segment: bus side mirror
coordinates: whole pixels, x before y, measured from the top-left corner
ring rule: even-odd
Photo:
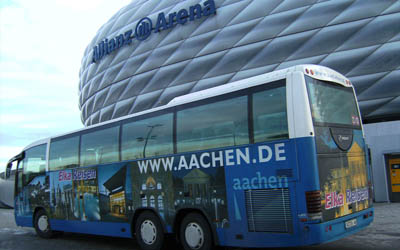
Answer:
[[[12,163],[8,163],[6,169],[6,174],[5,179],[9,179],[11,174]]]

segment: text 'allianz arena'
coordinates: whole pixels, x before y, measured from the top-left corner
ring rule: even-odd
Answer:
[[[123,8],[101,27],[85,51],[80,72],[80,105],[82,122],[87,126],[168,103],[174,97],[249,77],[299,64],[317,64],[327,66],[349,77],[355,85],[364,122],[372,122],[399,119],[400,113],[400,0],[337,0],[333,1],[315,0],[284,1],[278,0],[147,0],[135,0]]]

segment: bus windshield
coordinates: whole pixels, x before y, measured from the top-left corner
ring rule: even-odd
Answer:
[[[352,88],[346,88],[339,85],[335,85],[306,76],[307,87],[309,96],[313,120],[316,124],[335,124],[349,126],[360,126],[360,122],[355,98],[353,93]]]

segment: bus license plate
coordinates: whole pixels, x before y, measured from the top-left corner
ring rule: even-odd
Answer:
[[[346,221],[345,224],[345,228],[348,229],[357,225],[357,220],[355,219],[351,219],[353,220]]]

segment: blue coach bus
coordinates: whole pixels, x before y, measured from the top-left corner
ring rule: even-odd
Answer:
[[[165,234],[175,234],[184,249],[209,249],[215,245],[245,247],[267,247],[311,245],[337,240],[363,229],[373,221],[371,178],[367,164],[365,145],[359,110],[351,82],[342,75],[328,68],[314,65],[301,65],[226,84],[175,98],[167,105],[36,142],[27,147],[10,161],[8,166],[17,165],[15,185],[15,217],[17,225],[35,228],[39,236],[49,238],[59,231],[122,237],[135,237],[142,249],[159,249],[163,244]]]

